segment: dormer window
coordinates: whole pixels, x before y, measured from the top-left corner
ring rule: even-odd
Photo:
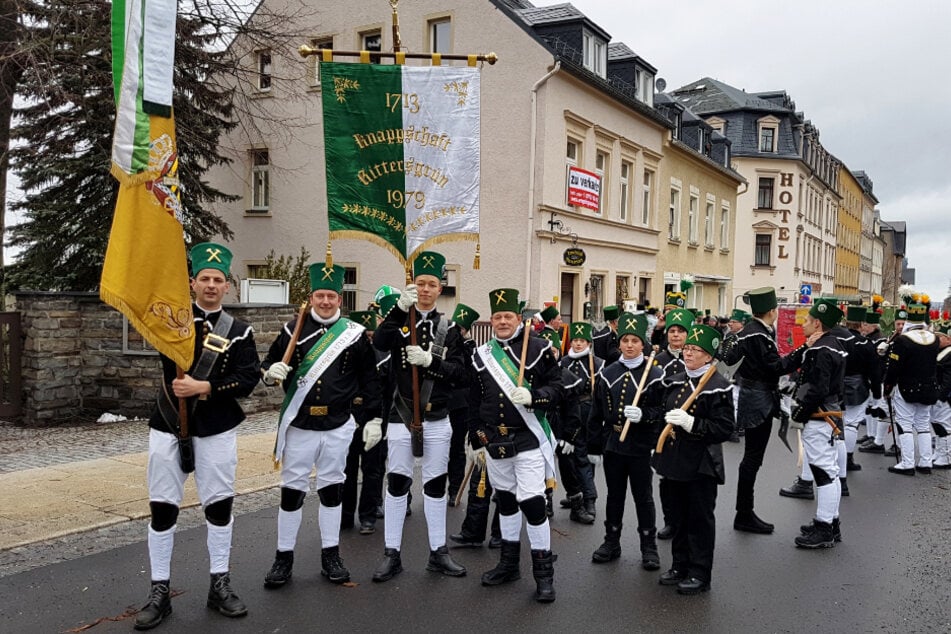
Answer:
[[[588,31],[584,31],[583,38],[583,64],[585,68],[602,77],[606,77],[607,55],[607,47],[606,42],[595,34]]]
[[[759,151],[762,153],[777,153],[777,136],[779,120],[772,116],[768,116],[758,120],[758,127]]]

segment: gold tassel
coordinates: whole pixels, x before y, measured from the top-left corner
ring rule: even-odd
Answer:
[[[474,258],[473,270],[480,270],[480,242],[477,242],[476,250]]]
[[[547,479],[546,480],[546,488],[552,490],[552,491],[556,490],[557,486],[557,481],[553,478],[549,478]]]
[[[481,470],[480,480],[477,486],[477,491],[476,493],[478,498],[485,498],[486,492],[486,488],[487,470],[484,465]]]
[[[279,471],[281,468],[281,460],[275,459],[273,459],[274,472],[275,471]]]
[[[331,241],[328,240],[326,252],[325,261],[326,268],[331,269],[333,266],[333,258],[332,254]]]

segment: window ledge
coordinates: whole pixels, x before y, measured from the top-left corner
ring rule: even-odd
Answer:
[[[714,250],[714,246],[712,245],[705,245],[704,250],[707,252],[713,252]]]
[[[271,217],[272,215],[270,209],[257,210],[259,209],[246,209],[244,213],[245,217]]]
[[[257,99],[274,98],[273,90],[263,90],[255,88],[249,97],[253,99]]]
[[[775,212],[776,210],[777,209],[771,208],[760,208],[758,207],[753,209],[754,212]]]
[[[681,244],[681,240],[678,238],[672,238],[668,237],[668,243],[671,244],[677,245],[679,246]]]
[[[721,248],[720,251],[720,253],[725,255],[730,253],[730,249],[728,248]]]
[[[688,241],[687,245],[688,247],[689,248],[696,249],[699,247],[699,243],[695,241]]]
[[[775,270],[776,267],[771,265],[755,265],[750,265],[751,271],[762,270],[766,271],[767,270],[772,274]]]

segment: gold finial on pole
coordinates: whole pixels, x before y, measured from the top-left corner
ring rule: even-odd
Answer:
[[[392,8],[392,22],[393,44],[393,53],[401,51],[401,41],[399,29],[398,4],[400,0],[388,0]]]

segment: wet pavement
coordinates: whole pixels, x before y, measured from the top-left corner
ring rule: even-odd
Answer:
[[[589,527],[570,522],[564,510],[552,519],[552,546],[559,557],[556,567],[557,602],[547,607],[534,603],[527,543],[523,538],[522,580],[497,588],[481,588],[477,576],[494,565],[498,552],[485,549],[453,550],[458,561],[469,567],[469,576],[455,580],[424,571],[428,550],[418,481],[412,515],[405,524],[403,551],[405,573],[382,585],[369,580],[383,549],[382,520],[373,536],[343,530],[340,550],[356,584],[352,587],[333,586],[320,576],[316,495],[306,499],[293,582],[279,591],[266,591],[261,583],[274,554],[279,478],[269,462],[276,414],[258,414],[240,427],[241,460],[236,515],[232,570],[233,586],[250,608],[248,618],[228,620],[203,606],[208,581],[204,520],[196,506],[182,511],[172,567],[173,613],[158,631],[256,632],[405,629],[449,631],[500,628],[511,631],[622,629],[630,631],[805,632],[836,629],[851,632],[951,632],[951,499],[951,472],[908,478],[886,473],[891,458],[861,454],[862,471],[849,473],[851,496],[842,500],[843,543],[828,551],[800,551],[792,545],[800,524],[810,520],[815,502],[780,498],[776,492],[796,475],[795,457],[773,438],[757,487],[757,512],[778,527],[772,536],[737,533],[732,528],[735,474],[743,445],[725,444],[728,484],[719,489],[717,547],[712,591],[696,597],[683,597],[657,583],[657,573],[640,570],[632,504],[629,500],[620,561],[594,566],[589,558],[603,536],[603,482],[597,523]],[[96,624],[92,631],[130,631],[130,613],[143,602],[148,589],[147,502],[136,489],[145,487],[146,423],[138,421],[73,428],[24,430],[0,424],[0,542],[13,545],[0,547],[0,631],[61,632]],[[457,532],[465,511],[449,508],[447,532]],[[95,507],[102,516],[98,525],[75,519]],[[669,542],[660,542],[662,570],[670,563]],[[122,501],[105,500],[103,491],[122,491]]]

